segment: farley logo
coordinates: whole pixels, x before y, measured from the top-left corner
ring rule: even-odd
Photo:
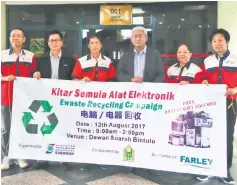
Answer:
[[[38,124],[30,124],[31,120],[34,120],[32,113],[33,112],[37,114],[40,107],[42,107],[44,114],[49,113],[49,115],[47,115],[47,118],[49,122],[49,125],[47,125],[46,126],[45,121],[40,128],[40,130],[44,137],[45,134],[51,134],[57,125],[58,124],[58,120],[55,114],[56,113],[50,113],[52,108],[48,101],[42,100],[34,100],[29,107],[29,112],[24,112],[22,117],[22,121],[24,126],[27,133],[32,134],[38,134]]]
[[[211,166],[213,161],[212,159],[204,158],[189,157],[185,156],[180,156],[180,162],[183,164],[192,166],[200,168],[209,169]]]
[[[54,149],[54,145],[56,144],[50,144],[47,146],[47,150],[46,153],[49,154],[53,153]]]
[[[127,146],[123,149],[123,161],[128,161],[133,162],[134,160],[135,154],[135,150],[129,145]]]

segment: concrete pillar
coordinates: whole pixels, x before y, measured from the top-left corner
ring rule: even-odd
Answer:
[[[237,2],[229,2],[221,1],[223,2],[218,2],[218,11],[217,22],[218,28],[222,28],[227,30],[230,34],[230,38],[229,49],[233,54],[237,56],[237,16]],[[237,125],[236,123],[235,130],[235,136],[237,136]]]
[[[1,1],[1,50],[5,50],[6,48],[6,41],[7,37],[6,32],[6,5],[4,1]]]
[[[229,48],[231,52],[237,56],[237,17],[237,2],[231,2],[219,1],[218,4],[218,11],[217,22],[218,28],[222,28],[227,30],[230,34],[231,40],[230,38]]]

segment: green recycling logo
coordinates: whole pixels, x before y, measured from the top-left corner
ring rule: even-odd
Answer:
[[[32,134],[38,134],[38,124],[30,124],[31,120],[34,120],[32,113],[33,112],[37,114],[41,106],[43,110],[43,112],[50,113],[52,109],[52,107],[48,101],[44,100],[34,100],[29,107],[30,112],[24,112],[23,114],[22,121],[24,126],[27,133]],[[51,134],[56,127],[58,123],[58,120],[55,114],[56,113],[51,113],[51,114],[47,116],[48,122],[49,120],[50,125],[46,125],[45,122],[43,124],[40,129],[41,132],[43,136],[46,134]]]

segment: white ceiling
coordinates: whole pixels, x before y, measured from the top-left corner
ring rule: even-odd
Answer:
[[[6,4],[9,5],[23,5],[44,4],[92,4],[109,3],[125,3],[125,1],[119,0],[121,1],[111,0],[102,1],[90,0],[86,0],[68,1],[56,1],[52,0],[50,1],[46,0],[42,0],[40,1],[6,1]],[[126,3],[140,3],[163,2],[174,2],[178,0],[129,0],[130,1],[126,1]],[[178,1],[182,1],[183,0],[179,0]]]

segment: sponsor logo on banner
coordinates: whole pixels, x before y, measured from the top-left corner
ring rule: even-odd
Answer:
[[[33,100],[31,104],[26,112],[23,112],[22,120],[23,126],[24,126],[27,133],[32,134],[38,134],[39,125],[37,124],[32,124],[32,120],[34,120],[34,116],[33,115],[40,113],[39,109],[42,108],[43,110],[43,115],[44,113],[47,118],[47,121],[42,123],[41,124],[40,130],[43,136],[46,134],[48,134],[48,135],[52,133],[56,127],[58,123],[58,119],[55,113],[51,113],[52,107],[48,101],[46,100]]]
[[[49,154],[53,153],[54,149],[54,145],[56,144],[50,144],[47,146],[47,150],[46,153]]]
[[[57,155],[74,155],[75,145],[60,145],[50,144],[47,146],[47,150],[46,153],[49,154],[53,153]]]
[[[182,164],[191,166],[200,168],[209,169],[210,169],[213,161],[212,159],[204,158],[193,157],[187,156],[180,156],[180,163]]]
[[[135,150],[129,145],[127,145],[123,150],[123,161],[125,161],[134,162],[135,152]]]

